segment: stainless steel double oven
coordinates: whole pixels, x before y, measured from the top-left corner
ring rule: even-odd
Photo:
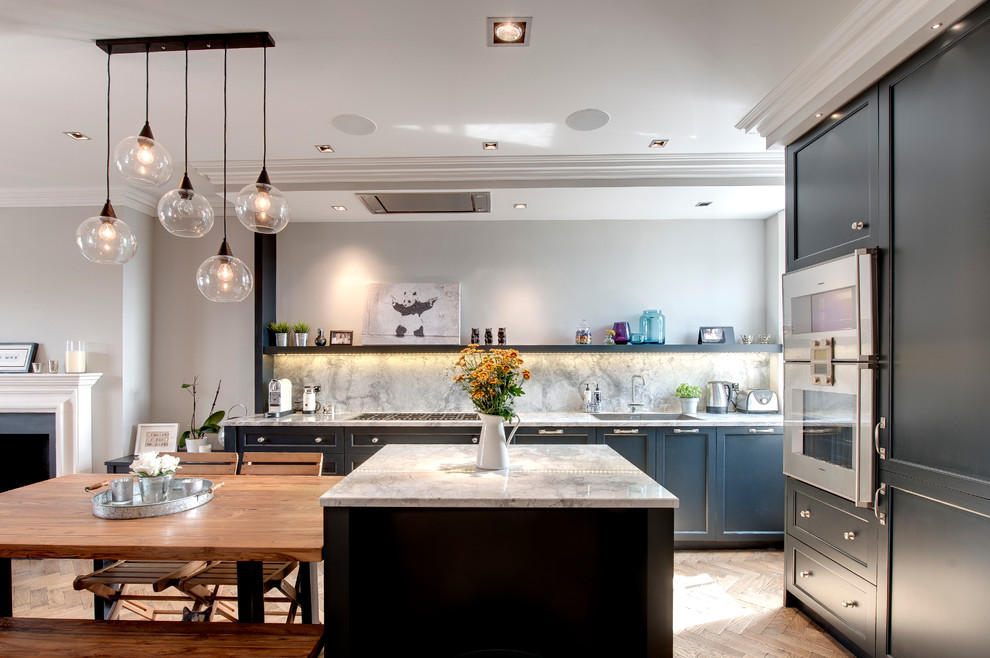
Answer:
[[[852,501],[859,507],[872,507],[876,481],[875,438],[879,429],[876,424],[876,394],[878,377],[876,259],[875,250],[858,250],[853,254],[785,274],[783,278],[784,432],[784,473]]]

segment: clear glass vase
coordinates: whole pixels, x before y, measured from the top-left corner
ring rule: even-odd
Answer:
[[[167,500],[170,487],[174,474],[169,474],[138,478],[139,489],[143,503],[159,503]]]

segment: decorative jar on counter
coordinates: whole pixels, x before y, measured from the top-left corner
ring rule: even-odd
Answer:
[[[591,344],[592,340],[590,325],[586,320],[582,318],[578,325],[575,336],[575,344]]]

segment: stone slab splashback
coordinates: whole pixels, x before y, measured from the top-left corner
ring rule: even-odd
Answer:
[[[670,353],[666,352],[617,354],[589,353],[523,353],[521,355],[533,378],[524,384],[525,395],[517,399],[515,410],[520,412],[582,411],[584,383],[597,382],[602,393],[602,411],[625,411],[629,402],[632,375],[642,374],[646,382],[643,392],[644,411],[676,411],[680,405],[673,392],[679,383],[686,382],[702,387],[710,380],[725,380],[739,383],[740,388],[769,388],[770,353]],[[318,397],[322,403],[334,403],[337,412],[388,411],[472,411],[466,393],[454,382],[456,353],[419,353],[407,354],[277,355],[274,363],[275,377],[291,379],[296,408],[301,405],[302,385],[319,384],[324,388]],[[703,397],[698,410],[705,411]]]

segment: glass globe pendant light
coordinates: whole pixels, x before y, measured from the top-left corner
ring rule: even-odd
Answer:
[[[280,190],[272,185],[266,168],[267,146],[267,44],[263,49],[264,53],[263,96],[263,166],[257,182],[245,186],[239,193],[235,202],[235,211],[242,224],[250,230],[262,234],[274,234],[284,229],[289,220],[289,207],[284,195]]]
[[[209,258],[199,266],[196,276],[197,287],[208,300],[216,302],[240,302],[247,298],[253,287],[253,276],[247,265],[232,254],[227,241],[226,230],[226,202],[225,200],[223,214],[224,237],[218,254]],[[223,174],[223,195],[226,200],[227,130],[227,48],[225,43],[224,54],[224,135]]]
[[[108,47],[107,80],[107,140],[106,181],[107,199],[99,216],[88,218],[81,223],[76,233],[76,243],[83,256],[93,262],[104,264],[122,264],[130,260],[136,252],[137,240],[133,233],[126,223],[117,218],[110,201],[110,59],[111,53]]]
[[[171,157],[165,148],[154,139],[148,118],[149,92],[149,76],[150,42],[146,49],[146,121],[139,135],[125,138],[115,148],[114,157],[117,168],[128,182],[139,186],[152,188],[161,186],[168,182],[172,174]]]
[[[207,199],[194,191],[188,173],[188,72],[189,52],[187,43],[185,50],[185,84],[184,173],[180,187],[163,195],[158,204],[158,216],[163,226],[172,234],[180,237],[197,238],[206,234],[213,226],[215,215],[214,210]]]

